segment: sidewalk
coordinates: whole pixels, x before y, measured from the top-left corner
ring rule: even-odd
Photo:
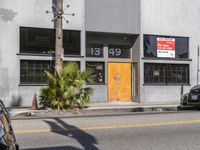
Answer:
[[[50,110],[31,110],[31,108],[10,108],[8,109],[11,116],[11,119],[35,119],[52,118],[63,117],[61,118],[68,117],[78,117],[95,116],[99,116],[113,114],[118,114],[121,112],[125,113],[144,112],[149,113],[158,112],[173,111],[177,111],[178,109],[179,103],[167,104],[140,104],[132,102],[114,102],[110,103],[91,103],[88,108],[85,108],[81,110],[75,110],[69,111],[63,110],[59,112],[58,111],[49,109]]]

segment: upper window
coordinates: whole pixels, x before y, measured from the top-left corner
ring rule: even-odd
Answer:
[[[144,83],[151,84],[171,85],[178,85],[185,84],[189,84],[189,65],[187,64],[167,64],[149,63],[145,63],[144,66]]]
[[[150,35],[144,35],[144,40],[143,44],[144,50],[144,57],[163,58],[170,58],[187,59],[188,57],[189,39],[188,37],[180,37],[168,36]]]
[[[53,53],[55,50],[55,30],[51,29],[32,28],[22,27],[20,27],[20,53],[33,53],[48,54]]]
[[[20,27],[20,53],[32,53],[47,54],[51,54],[55,52],[55,30],[53,29],[36,28],[24,27]],[[64,54],[67,55],[80,55],[80,31],[77,31],[63,30],[63,40]]]
[[[67,55],[80,55],[80,31],[75,31],[63,30],[63,40],[64,54]]]

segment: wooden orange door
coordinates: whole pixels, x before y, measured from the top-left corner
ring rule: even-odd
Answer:
[[[108,97],[109,101],[131,101],[131,64],[129,63],[108,63]]]

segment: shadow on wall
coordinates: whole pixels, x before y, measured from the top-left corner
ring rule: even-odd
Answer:
[[[17,12],[15,12],[11,9],[0,8],[0,16],[2,20],[6,22],[11,21],[13,21],[14,18],[17,14]]]
[[[56,12],[56,7],[55,9],[56,4],[56,0],[52,0],[52,12],[54,12]],[[54,21],[54,28],[56,28],[56,21]],[[56,16],[56,14],[54,13],[53,16],[54,19]]]
[[[13,95],[11,101],[10,107],[18,107],[22,105],[22,97],[21,96],[17,96]]]
[[[49,121],[45,120],[45,121],[51,128],[51,132],[62,135],[69,138],[72,138],[78,142],[84,149],[93,150],[99,150],[96,146],[97,143],[98,145],[96,138],[84,131],[74,126],[68,124],[59,118],[56,118],[55,121]],[[59,149],[64,149],[79,150],[79,148],[73,147],[71,147],[71,148],[67,146],[68,147],[63,147]],[[51,148],[48,149],[51,150]],[[57,148],[55,149],[57,150]],[[42,148],[41,150],[43,150]]]

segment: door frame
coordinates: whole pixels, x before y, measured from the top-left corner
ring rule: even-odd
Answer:
[[[133,86],[132,91],[132,101],[138,103],[140,103],[140,70],[139,66],[140,68],[139,64],[140,66],[139,62],[133,62],[132,65],[132,88]],[[136,77],[136,73],[138,78],[137,79],[137,85],[138,83],[137,87],[136,86],[136,81],[135,83]],[[138,92],[137,90],[138,94],[137,92],[138,95],[136,95],[136,88],[137,88]]]
[[[108,65],[110,63],[127,63],[131,65],[131,69],[130,67],[131,71],[130,70],[131,76],[131,78],[130,76],[131,82],[130,87],[131,85],[130,90],[131,94],[130,92],[131,96],[131,98],[130,102],[133,102],[133,85],[132,84],[134,83],[133,78],[133,71],[132,73],[133,69],[132,66],[133,68],[133,63],[131,62],[121,62],[115,61],[117,62],[113,61],[115,62],[111,61],[108,61],[107,64],[107,101],[110,102],[112,101],[109,101],[109,90],[108,85],[109,87],[108,80],[108,72],[109,74]]]

